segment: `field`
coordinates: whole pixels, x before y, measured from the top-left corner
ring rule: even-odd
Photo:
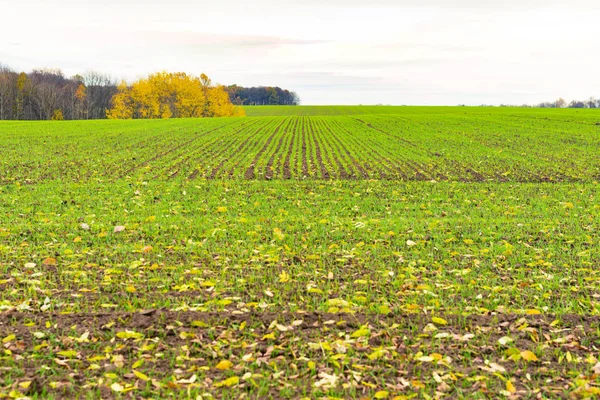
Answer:
[[[544,110],[473,108],[365,107],[248,107],[248,117],[198,120],[0,122],[0,398],[398,398],[586,398],[600,395],[600,186],[600,112],[593,110]]]
[[[339,111],[348,115],[229,118],[207,120],[79,121],[57,123],[47,122],[4,122],[0,128],[4,156],[0,161],[0,178],[2,183],[38,183],[51,180],[78,183],[99,180],[180,180],[192,182],[204,179],[263,180],[282,179],[305,180],[371,179],[400,181],[535,182],[590,182],[600,179],[600,126],[596,125],[600,116],[595,110],[526,111],[518,109],[494,109],[383,107],[384,113],[376,114],[377,107],[308,107],[308,112],[302,107],[249,107],[249,115],[260,113],[306,113],[325,114]]]

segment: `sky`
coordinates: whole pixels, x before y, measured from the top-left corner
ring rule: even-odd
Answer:
[[[532,104],[564,97],[568,100],[600,97],[600,2],[588,0],[371,0],[301,0],[205,1],[105,0],[101,1],[71,0],[0,0],[0,62],[16,70],[30,71],[35,68],[59,68],[68,76],[94,69],[130,81],[157,71],[181,71],[198,75],[203,72],[219,83],[246,86],[272,85],[296,91],[304,104],[478,105],[483,104]]]

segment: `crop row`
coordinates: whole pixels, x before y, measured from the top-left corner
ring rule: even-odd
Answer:
[[[534,114],[454,114],[361,115],[313,117],[300,116],[197,120],[146,121],[80,121],[69,123],[0,123],[0,148],[3,154],[0,164],[0,181],[28,183],[52,180],[75,181],[129,179],[177,179],[181,180],[220,179],[268,180],[279,179],[363,179],[538,182],[545,181],[597,181],[600,177],[600,128],[583,120],[541,118]]]

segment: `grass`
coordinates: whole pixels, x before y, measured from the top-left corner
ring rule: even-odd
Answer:
[[[425,108],[422,113],[359,116],[303,117],[249,117],[244,119],[0,124],[3,180],[0,195],[0,398],[125,397],[159,398],[322,397],[339,398],[520,397],[592,397],[598,394],[600,332],[599,251],[598,162],[593,160],[599,135],[592,109],[585,113],[506,110],[491,117],[477,109],[456,108],[447,116]],[[373,166],[429,165],[444,148],[447,155],[425,174],[376,176]],[[283,133],[302,132],[303,125],[315,135],[306,159],[312,174],[302,175],[302,142]],[[319,157],[329,173],[329,180],[320,175]],[[386,140],[381,131],[393,133],[403,140]],[[511,159],[513,174],[501,174]],[[479,175],[464,172],[477,165]],[[444,178],[434,173],[444,166]]]
[[[401,181],[538,182],[594,182],[600,178],[600,127],[596,123],[600,116],[596,109],[578,113],[572,110],[534,111],[527,113],[520,109],[478,109],[454,108],[442,109],[397,108],[405,113],[390,115],[295,116],[230,118],[206,120],[29,122],[6,122],[0,125],[0,142],[6,156],[0,159],[0,182],[38,183],[43,181],[84,182],[92,180],[173,180],[194,181],[203,179],[262,180],[324,180],[371,179]],[[292,112],[303,107],[281,107]]]

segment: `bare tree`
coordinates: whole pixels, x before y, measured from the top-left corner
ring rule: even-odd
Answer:
[[[574,100],[570,102],[568,106],[570,108],[584,108],[586,107],[586,103],[585,103],[582,101],[581,101]]]
[[[31,81],[35,88],[32,92],[32,96],[36,107],[37,119],[43,119],[47,120],[51,118],[55,110],[64,108],[64,104],[61,104],[63,99],[63,89],[67,84],[68,81],[60,70],[42,69],[40,70],[34,70],[29,76]]]
[[[5,98],[8,97],[6,93],[7,89],[8,86],[6,80],[7,82],[6,75],[7,77],[8,68],[0,64],[0,120],[4,120],[4,106]]]
[[[8,119],[12,119],[13,115],[13,107],[14,103],[17,74],[12,70],[6,66],[0,64],[0,120]]]
[[[587,103],[587,107],[590,108],[597,108],[597,104],[598,104],[597,100],[594,97],[590,97]]]
[[[111,77],[111,76],[94,71],[88,71],[83,76],[83,82],[86,88],[86,108],[85,113],[87,119],[100,119],[106,117],[106,110],[110,108],[111,100],[113,96],[117,91],[116,80]]]

